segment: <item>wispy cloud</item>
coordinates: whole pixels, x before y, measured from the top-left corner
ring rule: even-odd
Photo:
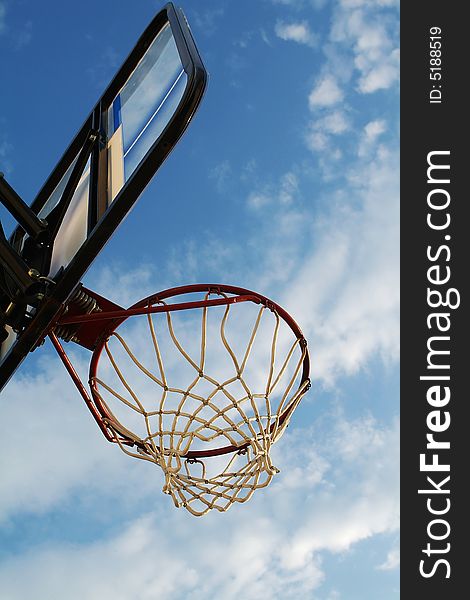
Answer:
[[[317,121],[318,124],[321,129],[328,133],[336,135],[342,134],[349,130],[351,126],[348,118],[345,112],[341,110],[335,110]]]
[[[6,460],[2,467],[2,493],[0,499],[0,523],[22,513],[42,514],[56,507],[87,480],[94,493],[98,493],[105,479],[112,483],[106,474],[95,480],[92,475],[95,469],[99,469],[103,456],[107,466],[106,470],[109,475],[119,467],[119,457],[103,454],[103,440],[98,430],[94,433],[94,423],[88,419],[88,415],[65,373],[49,354],[48,359],[44,356],[38,376],[17,377],[2,393],[2,400],[10,400],[2,406],[2,422],[9,423],[9,427],[3,430],[0,442],[2,459]],[[44,440],[53,440],[53,448]],[[64,402],[69,404],[68,409],[64,411]],[[20,436],[23,442],[19,443]]]
[[[137,292],[143,297],[155,292],[155,282],[157,279],[157,270],[155,264],[141,264],[130,270],[127,268],[123,269],[117,261],[116,263],[103,266],[99,272],[91,275],[88,280],[87,285],[91,288],[108,297],[114,302],[126,307],[131,305],[139,299]]]
[[[6,37],[11,47],[15,50],[20,50],[31,42],[33,25],[31,20],[27,20],[17,27],[7,24],[7,3],[0,0],[0,35],[4,34]]]
[[[0,34],[2,34],[6,29],[6,7],[4,2],[0,2]]]
[[[399,6],[399,0],[340,0],[339,4],[344,7],[352,9],[356,8],[365,7],[395,7]]]
[[[32,21],[27,21],[20,30],[16,33],[15,38],[15,49],[20,50],[31,42],[32,38],[32,32],[33,26]]]
[[[385,0],[375,3],[363,0],[348,0],[342,2],[335,16],[330,35],[332,42],[350,47],[353,51],[354,61],[354,66],[359,75],[357,82],[357,89],[360,93],[369,94],[379,90],[388,89],[398,81],[399,73],[399,50],[396,44],[398,23],[396,18],[390,19],[387,14],[381,14],[374,11],[377,7],[385,9],[394,6],[395,2]]]
[[[270,39],[265,29],[261,27],[260,31],[260,35],[263,42],[269,46],[273,45],[272,44]]]
[[[367,123],[360,138],[358,148],[358,156],[366,156],[374,147],[379,137],[387,131],[387,125],[384,119],[377,119]]]
[[[317,79],[309,96],[309,106],[311,110],[318,110],[348,100],[344,92],[346,82],[355,81],[355,91],[360,94],[369,94],[382,90],[388,89],[398,81],[399,67],[398,30],[397,19],[388,14],[388,9],[396,5],[394,1],[372,2],[365,0],[345,0],[338,5],[334,14],[329,36],[331,44],[325,47],[326,59],[321,76]]]
[[[364,368],[372,357],[381,357],[387,363],[397,364],[399,342],[399,238],[398,229],[399,193],[397,176],[398,156],[396,147],[370,141],[367,155],[358,156],[357,150],[349,155],[349,165],[340,169],[330,165],[333,172],[330,192],[305,191],[304,187],[308,174],[302,171],[289,171],[275,183],[258,181],[247,195],[247,208],[256,219],[250,218],[250,226],[245,230],[243,241],[220,240],[215,232],[209,236],[211,244],[192,241],[190,256],[177,250],[173,262],[178,265],[190,266],[190,280],[218,278],[222,272],[226,281],[243,281],[245,285],[275,298],[295,316],[308,338],[315,341],[312,348],[315,379],[332,385],[342,375],[355,373]],[[371,138],[382,128],[377,124],[366,128]],[[313,204],[324,208],[312,211]],[[324,160],[332,162],[328,153]]]
[[[299,7],[303,5],[304,4],[304,0],[270,0],[271,2],[275,4],[288,6],[295,7]]]
[[[119,65],[119,55],[113,47],[109,46],[102,50],[101,54],[97,58],[93,66],[87,69],[87,74],[94,85],[101,87],[107,83],[116,69]]]
[[[288,172],[282,176],[279,194],[279,199],[282,205],[288,205],[292,203],[298,190],[298,179],[296,175],[292,172]]]
[[[123,520],[121,530],[105,539],[74,545],[57,543],[30,549],[27,553],[6,560],[0,570],[0,580],[4,594],[12,600],[34,597],[41,600],[59,596],[67,588],[69,600],[86,597],[92,600],[111,596],[119,600],[127,598],[153,598],[156,594],[170,594],[176,599],[217,597],[222,592],[227,600],[239,598],[241,593],[249,600],[255,600],[264,594],[270,597],[300,598],[319,588],[327,575],[322,560],[323,553],[345,553],[358,542],[378,533],[395,532],[398,525],[397,469],[399,436],[397,424],[382,428],[370,418],[350,420],[340,414],[332,416],[321,432],[314,427],[284,437],[282,450],[275,453],[275,464],[282,468],[273,486],[252,499],[249,511],[236,507],[224,515],[213,514],[202,520],[195,520],[173,508],[162,495],[157,503],[148,485],[139,485],[136,479],[126,480],[129,471],[113,468],[108,478],[111,453],[100,453],[95,459],[95,471],[87,473],[75,463],[69,471],[81,473],[73,494],[84,494],[91,482],[95,495],[94,505],[101,505],[106,484],[113,495],[115,507],[126,503],[126,488],[132,491],[132,503],[142,505],[142,498],[157,512]],[[55,460],[67,464],[68,446],[60,437],[55,447]],[[345,431],[358,431],[346,453],[342,449]],[[89,452],[90,435],[82,429],[83,453]],[[30,453],[31,469],[46,467],[37,457]],[[138,469],[141,477],[149,479],[151,465],[143,465],[146,469]],[[99,490],[92,482],[104,477],[105,481]],[[33,508],[35,498],[25,494],[24,499]],[[64,472],[57,477],[57,487],[64,482]],[[205,552],[200,551],[200,539],[204,539]],[[213,560],[215,555],[221,557],[215,569]],[[90,512],[90,520],[96,518],[96,512]],[[57,495],[56,502],[63,501],[63,496]]]
[[[230,179],[232,176],[232,169],[230,164],[228,160],[225,160],[220,163],[214,166],[209,172],[209,179],[214,180],[216,188],[219,193],[223,193],[227,191],[228,186]]]
[[[209,36],[214,34],[218,26],[218,22],[223,16],[226,10],[222,7],[217,7],[217,8],[200,11],[199,10],[195,12],[194,19],[195,24],[204,34]]]
[[[276,207],[290,205],[294,200],[299,188],[298,176],[292,171],[288,171],[280,177],[278,184],[266,184],[253,190],[248,196],[247,201],[247,206],[251,209],[262,210],[269,205]]]
[[[313,47],[318,44],[318,38],[313,34],[308,25],[307,21],[293,22],[288,23],[283,21],[278,21],[275,26],[275,32],[278,37],[284,40],[292,41]]]
[[[333,106],[333,105],[337,104],[343,100],[344,93],[338,83],[337,79],[331,74],[327,74],[320,77],[315,84],[308,98],[310,108],[313,109]]]
[[[388,553],[385,561],[377,567],[380,570],[392,570],[398,568],[400,564],[400,550],[398,542]]]
[[[269,0],[274,4],[286,6],[296,9],[300,9],[306,6],[310,6],[316,9],[320,9],[326,4],[327,0]]]
[[[329,215],[327,222],[320,220],[315,229],[315,250],[305,256],[290,286],[289,296],[293,312],[300,315],[299,319],[315,341],[315,373],[327,381],[333,381],[338,373],[355,373],[373,356],[382,356],[385,361],[397,361],[399,342],[398,210],[397,155],[379,151],[368,167],[361,165],[355,174],[352,166],[348,174],[346,189],[337,192],[336,199],[332,199],[336,207]]]
[[[337,148],[333,147],[331,141],[333,137],[341,136],[351,130],[351,122],[345,110],[337,109],[332,109],[330,112],[326,112],[323,117],[317,118],[311,121],[307,129],[305,139],[310,150],[323,153],[328,150],[328,156],[333,162],[342,157],[342,152]]]
[[[359,157],[375,154],[378,139],[384,134],[388,127],[383,118],[377,118],[365,123],[356,122],[361,113],[356,108],[361,96],[388,89],[398,82],[398,19],[394,12],[397,2],[385,0],[378,2],[367,0],[342,0],[334,9],[329,36],[330,42],[324,47],[325,57],[320,76],[316,80],[308,97],[308,105],[313,117],[306,128],[305,141],[308,148],[316,154],[319,167],[325,182],[334,178],[335,165],[351,151]],[[351,131],[355,139],[348,138],[348,147],[344,146],[342,135]]]
[[[3,172],[8,173],[11,171],[12,167],[10,159],[11,152],[13,148],[9,141],[7,137],[4,133],[0,132],[0,168]],[[0,119],[0,126],[2,123],[2,119]]]

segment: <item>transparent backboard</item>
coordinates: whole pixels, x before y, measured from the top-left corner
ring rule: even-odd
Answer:
[[[42,306],[32,308],[33,324],[17,334],[11,330],[0,351],[0,385],[4,384],[19,363],[45,334],[52,320],[78,284],[91,263],[124,217],[183,133],[201,101],[207,78],[205,71],[183,14],[169,3],[153,20],[97,104],[32,204],[37,215],[48,222],[59,218],[53,240],[47,252],[33,253],[24,230],[18,228],[9,240],[28,264],[55,282]],[[68,199],[66,190],[72,186],[73,190]],[[87,143],[91,149],[86,156]]]
[[[113,201],[136,170],[174,115],[186,89],[187,79],[169,22],[167,23],[154,40],[147,51],[106,112],[107,146],[107,188],[106,201],[107,207]],[[54,244],[48,276],[55,276],[60,269],[68,265],[88,236],[88,204],[90,192],[90,161],[88,161]],[[57,206],[76,161],[74,160],[53,192],[39,212],[39,216],[47,220],[49,213]]]

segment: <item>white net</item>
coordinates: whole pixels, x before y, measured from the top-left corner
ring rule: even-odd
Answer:
[[[97,373],[90,381],[95,398],[106,415],[105,423],[113,431],[122,450],[130,455],[156,463],[165,473],[164,492],[170,495],[177,507],[184,507],[194,515],[203,515],[213,508],[224,512],[233,504],[247,501],[256,489],[267,486],[278,471],[270,461],[270,446],[278,440],[287,426],[292,413],[309,387],[309,381],[304,371],[307,352],[305,340],[297,336],[274,309],[250,302],[131,317],[105,340]],[[122,436],[135,443],[134,448],[122,443]]]

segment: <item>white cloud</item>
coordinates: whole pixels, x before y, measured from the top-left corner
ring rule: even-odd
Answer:
[[[387,125],[384,119],[377,119],[367,123],[360,137],[358,147],[358,156],[362,157],[374,151],[377,140],[381,135],[387,131]]]
[[[296,175],[292,172],[288,172],[281,177],[280,185],[279,200],[282,205],[287,205],[293,202],[294,197],[298,190],[298,179]]]
[[[116,303],[124,307],[128,307],[141,298],[156,292],[165,287],[154,264],[141,264],[131,270],[127,269],[122,269],[118,263],[112,264],[104,264],[99,271],[95,271],[88,275],[86,281],[85,286],[92,289]]]
[[[359,79],[359,90],[364,93],[371,93],[383,89],[387,89],[398,80],[399,74],[399,52],[396,48],[390,55],[388,59],[383,63],[365,70],[365,74]]]
[[[10,144],[9,144],[6,139],[3,135],[0,139],[0,157],[2,161],[6,159],[8,156],[12,148]]]
[[[305,136],[305,141],[308,148],[313,152],[319,153],[319,163],[322,167],[324,179],[328,177],[327,172],[330,166],[339,160],[343,155],[339,144],[335,145],[337,141],[336,138],[350,131],[351,127],[351,122],[345,110],[335,109],[327,113],[323,116],[311,121],[307,129]]]
[[[386,124],[384,120],[375,120],[368,122],[364,129],[365,136],[368,141],[374,141],[378,136],[386,131]]]
[[[379,570],[392,570],[398,568],[400,563],[400,549],[398,544],[392,548],[389,552],[385,561],[380,565],[378,567]]]
[[[330,74],[326,74],[317,81],[309,96],[309,105],[312,110],[317,108],[328,107],[338,103],[342,101],[344,94],[334,76]]]
[[[265,207],[271,203],[271,198],[268,194],[261,192],[252,192],[248,197],[247,202],[248,206],[254,209],[259,209]]]
[[[10,382],[2,393],[1,421],[4,425],[0,439],[0,455],[2,478],[2,493],[0,497],[0,522],[22,513],[42,514],[61,505],[74,493],[86,486],[88,493],[110,498],[124,489],[139,476],[139,467],[133,469],[103,437],[68,375],[56,356],[44,349],[37,376],[18,376]],[[87,366],[73,351],[74,361],[85,382]],[[142,493],[153,484],[139,481]]]
[[[11,26],[7,26],[7,3],[0,0],[0,35],[7,34],[11,41],[11,45],[14,49],[19,50],[30,43],[32,36],[32,29],[33,25],[31,20],[24,21],[20,27],[13,30]]]
[[[12,154],[13,147],[6,132],[6,121],[4,117],[0,117],[0,159],[1,163],[0,168],[6,176],[10,173],[12,169],[12,164],[10,158]]]
[[[306,139],[307,147],[311,150],[315,152],[320,152],[327,149],[329,142],[329,136],[325,135],[325,133],[319,131],[313,128],[306,135]]]
[[[296,196],[299,190],[299,185],[298,176],[292,171],[288,171],[281,176],[277,186],[267,185],[260,189],[256,189],[249,194],[247,200],[247,206],[252,209],[265,209],[268,205],[283,206],[287,206],[294,202]]]
[[[93,64],[93,66],[86,69],[87,74],[91,81],[96,85],[102,87],[106,84],[107,81],[119,65],[119,61],[120,55],[114,48],[108,45],[101,52],[96,58],[96,60]]]
[[[399,0],[340,0],[340,4],[344,7],[351,8],[357,8],[366,6],[375,7],[390,7],[399,5]]]
[[[258,194],[252,197],[263,198],[262,214],[266,217],[263,226],[258,225],[248,244],[254,263],[243,261],[243,274],[236,268],[237,252],[232,252],[236,263],[228,270],[237,281],[242,275],[246,284],[268,295],[275,294],[279,302],[288,309],[301,326],[307,338],[312,340],[313,377],[332,383],[342,374],[352,374],[363,368],[372,357],[382,357],[385,362],[395,363],[398,359],[399,337],[399,221],[398,153],[373,142],[386,126],[383,120],[370,121],[364,134],[370,145],[367,154],[352,161],[348,168],[334,172],[337,183],[345,178],[328,200],[317,197],[314,192],[302,202],[291,205],[275,204],[276,191],[271,188],[269,196]],[[307,201],[311,203],[322,201],[326,203],[323,211],[316,213],[315,222],[304,208]],[[279,297],[280,284],[286,292]]]
[[[272,3],[286,6],[290,6],[298,9],[303,7],[306,5],[310,5],[316,9],[320,9],[326,4],[327,0],[271,0]]]
[[[225,515],[212,514],[199,521],[174,509],[163,495],[157,513],[139,516],[123,522],[119,532],[99,541],[71,545],[58,542],[34,548],[25,553],[5,560],[0,570],[2,593],[11,600],[33,597],[40,600],[59,597],[66,588],[69,600],[87,597],[91,600],[112,597],[118,600],[129,598],[153,600],[169,594],[177,600],[196,600],[223,595],[224,599],[234,600],[242,595],[249,600],[263,596],[295,599],[310,594],[321,586],[327,573],[322,563],[323,552],[344,553],[356,543],[378,533],[392,532],[397,530],[399,501],[397,488],[399,435],[397,423],[383,428],[370,419],[349,421],[337,414],[321,433],[314,427],[284,437],[276,451],[276,463],[282,470],[270,489],[262,491],[245,506],[236,507]],[[349,452],[341,452],[344,434],[351,429],[360,432],[351,442]],[[142,489],[133,481],[128,484],[134,502],[143,496]],[[81,469],[77,482],[84,492],[90,483],[90,475],[84,477]],[[114,505],[122,502],[124,495],[122,489],[113,489]],[[99,492],[94,501],[105,511],[106,504]],[[284,485],[282,479],[292,476],[297,485]],[[106,464],[99,467],[100,478],[105,470]],[[126,477],[128,471],[114,476]]]
[[[335,179],[335,164],[356,143],[355,154],[361,158],[376,154],[378,138],[385,132],[383,119],[376,119],[354,140],[349,136],[346,149],[342,140],[337,140],[336,136],[359,129],[360,125],[353,120],[357,114],[354,103],[358,94],[369,94],[390,88],[397,83],[399,70],[399,50],[396,46],[398,34],[398,19],[389,10],[397,3],[385,1],[358,0],[341,2],[334,11],[330,34],[330,43],[324,47],[326,59],[322,68],[323,74],[317,81],[308,98],[310,108],[315,116],[306,127],[305,142],[308,148],[317,155],[317,163],[325,182]],[[341,110],[337,109],[338,102],[342,103]]]
[[[269,46],[273,46],[272,45],[271,41],[265,29],[261,27],[260,31],[260,35],[263,42]]]
[[[319,152],[323,154],[327,151],[329,160],[333,162],[337,161],[342,156],[341,151],[333,146],[334,142],[334,137],[342,135],[348,132],[351,128],[350,120],[345,111],[339,109],[335,109],[328,113],[323,117],[312,120],[305,135],[307,147],[314,152]]]
[[[364,94],[368,94],[384,89],[388,89],[398,81],[399,73],[399,51],[394,41],[397,35],[397,19],[390,19],[380,13],[375,14],[373,10],[374,6],[386,8],[395,3],[387,2],[368,2],[357,1],[353,2],[343,2],[335,15],[330,34],[332,42],[352,49],[354,58],[354,65],[359,74],[357,85],[357,91]]]
[[[398,162],[396,154],[383,155],[379,153],[368,167],[351,167],[349,184],[344,203],[338,197],[337,208],[329,216],[327,222],[320,221],[314,229],[315,249],[306,255],[298,266],[297,274],[293,273],[286,300],[313,342],[313,360],[315,375],[332,381],[340,372],[355,373],[372,356],[381,356],[386,360],[397,361],[399,342],[399,290],[398,177]],[[354,201],[358,204],[356,209],[350,208]]]
[[[194,20],[197,27],[202,30],[203,33],[210,36],[214,34],[217,29],[218,25],[218,21],[224,16],[225,11],[223,7],[219,7],[212,9],[207,9],[203,11],[196,11],[194,15]]]
[[[348,119],[344,111],[336,110],[331,113],[326,115],[322,120],[317,121],[319,128],[323,129],[325,132],[336,135],[344,133],[350,129],[350,124]]]
[[[270,0],[275,4],[277,4],[289,6],[299,6],[303,5],[304,1],[305,0]]]
[[[213,167],[209,172],[209,178],[215,182],[216,189],[220,193],[224,193],[227,191],[229,182],[232,175],[232,169],[230,164],[228,160],[224,160],[218,164]]]
[[[277,21],[275,28],[275,32],[278,37],[284,40],[288,41],[288,40],[314,47],[318,42],[318,41],[315,35],[311,31],[307,22],[306,21],[287,23],[283,21]]]

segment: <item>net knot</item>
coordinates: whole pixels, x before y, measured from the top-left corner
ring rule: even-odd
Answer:
[[[271,312],[276,313],[276,309],[274,304],[271,300],[267,299],[266,299],[262,302],[263,306],[264,306],[271,311]]]
[[[174,476],[172,472],[166,471],[165,474],[165,483],[162,489],[163,493],[170,495],[172,494],[173,482]]]

